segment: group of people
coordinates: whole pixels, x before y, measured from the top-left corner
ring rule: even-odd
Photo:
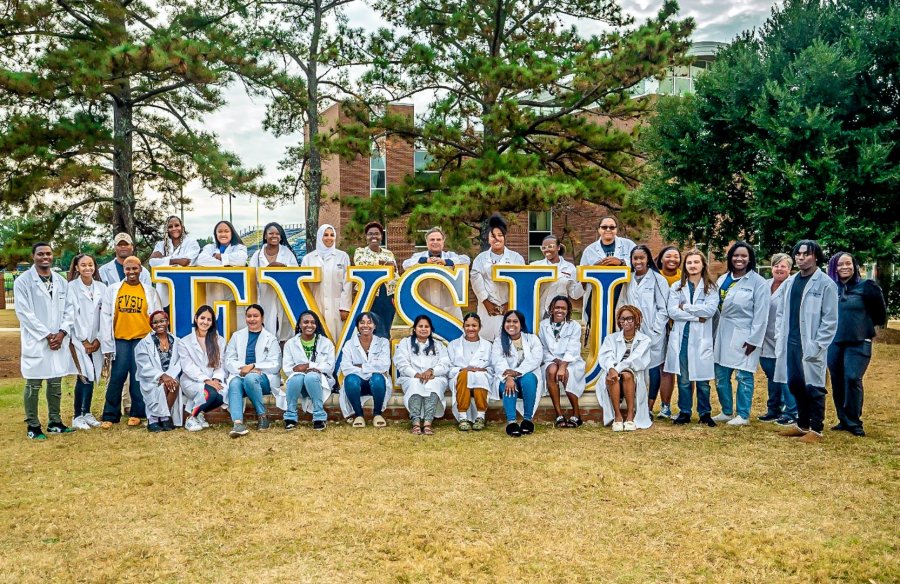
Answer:
[[[537,331],[530,331],[524,314],[509,308],[509,285],[491,278],[493,265],[525,265],[522,256],[506,247],[507,224],[497,216],[489,219],[486,250],[473,260],[445,249],[444,233],[437,227],[426,232],[426,249],[402,263],[405,270],[422,263],[443,266],[469,265],[478,311],[463,315],[442,285],[427,281],[420,290],[426,302],[443,307],[462,322],[464,335],[446,345],[435,337],[429,316],[416,316],[410,333],[391,351],[395,279],[380,287],[371,311],[363,313],[353,322],[354,332],[339,353],[332,342],[348,319],[353,289],[348,277],[350,257],[336,247],[337,231],[329,224],[318,228],[315,250],[304,257],[301,265],[320,267],[323,278],[311,287],[321,314],[307,310],[291,320],[270,286],[260,285],[257,303],[245,308],[245,324],[226,343],[217,331],[213,301],[229,298],[230,292],[221,284],[207,284],[207,303],[195,311],[193,332],[179,339],[169,331],[167,286],[154,289],[127,233],[114,237],[115,258],[101,267],[86,253],[74,257],[67,279],[52,271],[53,250],[46,242],[33,245],[33,266],[15,281],[15,306],[21,326],[27,436],[46,439],[37,415],[38,391],[46,379],[50,433],[71,433],[60,417],[61,377],[76,374],[73,428],[110,427],[122,419],[123,388],[128,379],[129,426],[139,426],[146,417],[149,432],[166,432],[180,425],[192,432],[208,427],[204,413],[223,406],[232,415],[231,437],[246,435],[245,398],[252,404],[260,431],[271,427],[263,397],[270,394],[283,414],[285,430],[297,428],[300,408],[312,415],[314,430],[326,428],[325,399],[337,389],[342,415],[356,427],[365,427],[363,402],[373,400],[373,426],[387,425],[382,414],[392,391],[392,365],[415,434],[434,434],[433,422],[449,405],[461,431],[483,430],[489,400],[502,401],[509,436],[532,434],[540,397],[549,394],[560,429],[582,425],[579,401],[586,387],[581,324],[572,320],[572,301],[585,297],[584,325],[591,327],[590,301],[555,235],[542,242],[543,259],[533,264],[557,266],[557,280],[541,287],[539,305],[542,317]],[[772,279],[757,274],[755,250],[744,241],[733,244],[727,254],[727,272],[713,281],[703,252],[666,247],[654,258],[649,248],[618,235],[618,220],[608,215],[600,220],[598,240],[583,250],[581,265],[628,265],[633,278],[616,292],[615,332],[605,337],[597,357],[602,371],[597,393],[604,424],[619,432],[650,427],[656,400],[661,401],[658,416],[681,426],[691,421],[695,395],[700,425],[749,425],[756,367],[761,364],[768,381],[767,412],[757,419],[785,426],[784,433],[808,442],[821,439],[824,421],[826,368],[830,369],[839,429],[862,437],[862,379],[870,358],[875,327],[886,323],[885,301],[875,282],[861,279],[859,265],[851,254],[839,251],[822,273],[823,251],[814,240],[799,241],[790,255],[777,254],[771,258]],[[174,215],[148,260],[149,265],[243,266],[248,263],[248,250],[229,221],[216,224],[212,242],[201,249]],[[263,229],[263,245],[249,260],[252,267],[299,265],[281,226],[273,222]],[[383,247],[384,227],[374,222],[365,227],[366,246],[355,249],[354,265],[397,265],[392,253]],[[109,372],[101,420],[91,414],[92,392],[105,367]],[[722,412],[712,416],[709,385],[714,379]],[[571,416],[563,415],[562,392],[571,404]],[[671,397],[678,385],[677,415],[672,411]]]

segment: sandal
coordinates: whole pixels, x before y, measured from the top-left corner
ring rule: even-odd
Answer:
[[[354,419],[352,425],[355,428],[361,428],[365,427],[365,421],[364,417],[360,416]]]
[[[422,431],[424,435],[430,436],[434,435],[434,431],[431,424],[425,424]]]
[[[582,426],[584,422],[583,421],[580,417],[576,416],[570,416],[569,421],[570,427],[580,427]]]
[[[535,429],[534,423],[530,420],[523,420],[520,427],[521,434],[525,435],[529,435],[533,433]]]
[[[414,435],[421,435],[422,433],[422,429],[420,425],[418,424],[413,424],[412,426],[411,433]]]
[[[571,427],[569,423],[564,416],[561,415],[556,417],[555,423],[555,427],[558,428],[566,428]]]
[[[379,415],[375,415],[377,416],[374,416],[372,422],[374,427],[378,428],[382,428],[387,426],[386,421],[383,416]]]

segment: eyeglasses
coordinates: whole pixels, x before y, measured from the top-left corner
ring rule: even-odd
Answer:
[[[618,226],[612,225],[613,226],[607,225],[603,225],[599,226],[600,231],[601,230],[610,231],[616,230]]]
[[[634,322],[635,318],[632,316],[625,316],[627,317],[622,317],[618,319],[619,324],[620,323],[629,323]]]

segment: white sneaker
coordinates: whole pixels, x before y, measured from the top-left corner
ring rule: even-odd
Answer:
[[[84,418],[82,415],[73,419],[72,423],[72,427],[77,430],[90,430],[91,427]]]
[[[718,422],[728,422],[733,419],[733,416],[722,413],[720,413],[712,418],[713,421]]]
[[[636,426],[635,422],[631,421],[628,421],[624,422],[624,431],[634,431],[636,430]]]
[[[187,420],[184,425],[185,430],[192,432],[201,431],[203,427],[199,420],[195,417],[191,416]]]
[[[200,412],[196,417],[203,429],[204,428],[205,429],[210,427],[210,425],[205,419],[204,413]]]
[[[612,425],[612,430],[615,432],[620,432],[624,430],[624,426],[623,422],[616,422],[614,421]]]
[[[740,416],[737,416],[727,422],[727,425],[734,426],[742,426],[749,425],[749,420],[746,419]]]
[[[91,427],[99,427],[101,424],[93,415],[92,413],[88,413],[82,416],[82,417],[87,424]]]

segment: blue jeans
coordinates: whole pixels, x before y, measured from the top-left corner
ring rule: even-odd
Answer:
[[[118,423],[122,416],[121,405],[122,390],[127,377],[129,381],[129,392],[131,403],[129,414],[131,417],[146,418],[145,406],[136,375],[136,363],[134,357],[134,348],[142,339],[127,340],[115,339],[115,358],[112,362],[106,390],[105,402],[102,415],[102,420]]]
[[[782,383],[774,382],[774,374],[776,363],[776,358],[772,357],[760,357],[760,364],[767,379],[767,388],[768,392],[767,407],[767,414],[776,415],[785,415],[793,418],[797,418],[797,407],[796,402],[793,396],[790,392],[786,383]]]
[[[344,379],[344,390],[356,417],[363,417],[363,411],[361,397],[364,395],[369,395],[373,397],[374,403],[373,415],[381,415],[385,404],[386,399],[387,387],[385,378],[382,374],[374,373],[367,381],[354,374],[347,375]]]
[[[499,385],[499,390],[502,397],[503,406],[508,424],[517,420],[516,404],[520,397],[524,402],[524,420],[532,420],[537,394],[537,389],[538,381],[534,373],[528,373],[519,377],[515,378],[516,393],[512,395],[506,395],[505,388],[505,382],[501,381]]]
[[[305,396],[312,400],[313,412],[313,421],[327,421],[327,414],[324,409],[320,374],[316,372],[309,373],[297,373],[289,379],[286,386],[287,406],[284,416],[285,420],[298,421],[298,401]]]
[[[688,352],[687,346],[683,345],[679,355],[679,374],[677,378],[678,392],[678,402],[679,415],[685,412],[689,417],[692,411],[693,399],[692,383],[689,379]],[[697,397],[697,411],[700,416],[706,415],[711,413],[710,397],[710,385],[709,381],[698,381],[693,382],[696,387]]]
[[[649,400],[656,400],[660,389],[661,381],[662,365],[660,365],[649,369],[649,381],[648,396]]]
[[[244,378],[236,377],[232,379],[228,386],[229,411],[233,421],[244,420],[244,404],[243,400],[245,395],[251,402],[258,417],[266,412],[263,400],[263,395],[271,395],[271,390],[268,378],[265,374],[249,373]]]
[[[730,416],[734,413],[735,407],[731,381],[732,373],[735,374],[737,385],[737,415],[749,420],[754,390],[754,373],[715,364],[716,387],[719,400],[723,413]]]
[[[90,413],[92,397],[94,388],[94,381],[82,381],[76,376],[74,395],[74,416],[77,417]]]

